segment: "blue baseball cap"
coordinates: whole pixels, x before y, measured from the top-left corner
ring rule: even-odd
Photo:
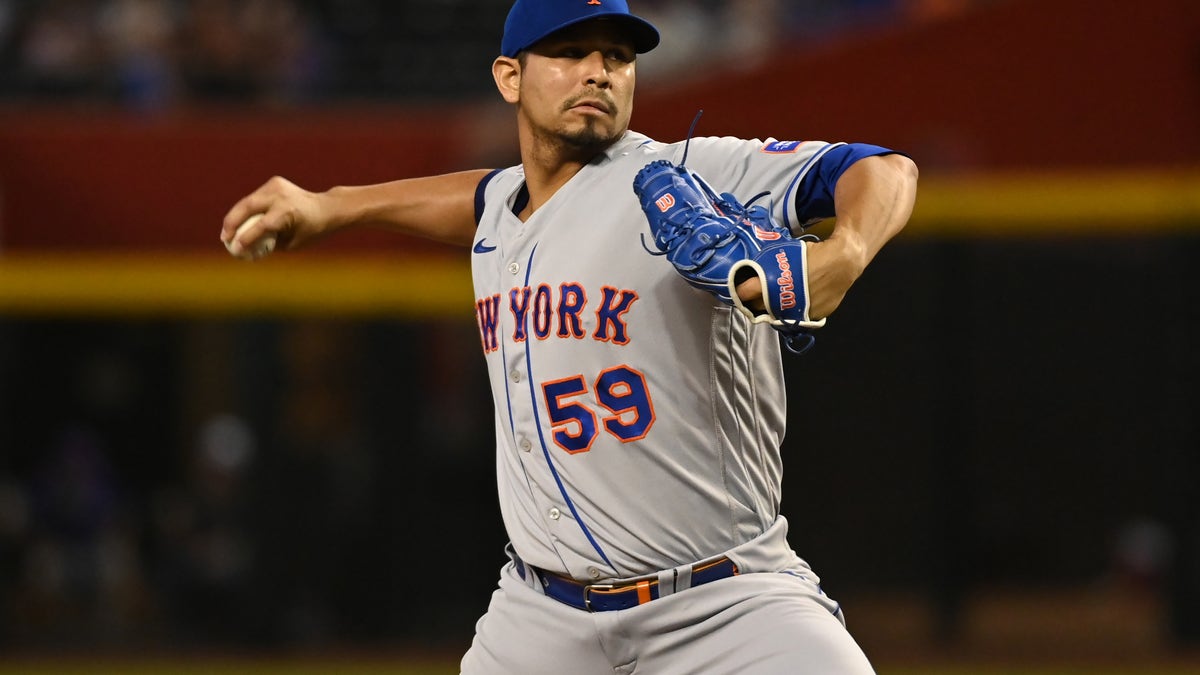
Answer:
[[[516,0],[509,13],[505,24],[500,53],[507,57],[512,57],[553,33],[581,22],[602,17],[618,20],[628,27],[637,53],[645,53],[656,47],[660,40],[658,30],[647,21],[630,13],[626,0]]]

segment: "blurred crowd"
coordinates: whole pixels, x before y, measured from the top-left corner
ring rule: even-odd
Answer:
[[[88,0],[0,0],[0,101],[104,101],[145,110],[192,102],[225,102],[291,105],[349,100],[459,99],[490,93],[492,86],[487,66],[496,54],[509,0]],[[666,39],[647,66],[651,76],[685,72],[719,60],[752,59],[785,40],[802,46],[852,29],[952,13],[990,0],[639,0],[633,8],[659,26]]]
[[[45,322],[0,319],[0,652],[85,649],[102,645],[127,648],[305,645],[409,639],[462,639],[482,610],[503,555],[498,513],[477,513],[478,502],[494,503],[487,390],[480,371],[461,364],[477,340],[471,324],[319,321],[231,323]],[[424,577],[431,561],[455,584],[431,586]],[[447,523],[472,523],[468,536],[446,539]]]

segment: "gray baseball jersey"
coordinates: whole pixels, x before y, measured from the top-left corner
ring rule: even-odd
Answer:
[[[666,144],[629,132],[584,168],[524,223],[515,214],[525,180],[520,166],[498,172],[486,185],[472,263],[478,323],[495,403],[499,499],[506,529],[517,554],[528,564],[585,581],[632,577],[691,563],[737,548],[773,529],[786,530],[779,513],[782,470],[779,449],[785,426],[785,393],[777,334],[686,284],[666,260],[651,256],[648,224],[631,189],[634,176],[649,160],[681,161],[684,143]],[[686,164],[718,189],[745,199],[768,189],[776,218],[793,227],[800,221],[793,194],[808,169],[833,144],[694,137],[691,141]]]
[[[778,335],[686,283],[667,260],[650,254],[649,225],[632,190],[633,177],[650,160],[682,160],[683,144],[661,144],[631,131],[559,189],[525,222],[519,221],[525,176],[519,166],[496,173],[482,188],[482,208],[473,257],[477,317],[495,402],[499,498],[512,549],[500,581],[460,668],[465,675],[595,673],[827,675],[873,673],[869,662],[844,627],[840,607],[821,591],[818,577],[787,543],[787,522],[779,513],[782,470],[779,448],[785,426],[785,395]],[[744,199],[771,189],[775,217],[793,226],[801,219],[793,196],[811,166],[834,145],[820,142],[749,141],[731,138],[696,138],[690,144],[686,164],[717,188]],[[593,612],[586,590],[571,605],[549,590],[556,574],[590,584],[627,579],[639,589],[638,605],[622,611]],[[736,564],[734,576],[693,584],[708,564]],[[656,579],[654,600],[647,579]]]

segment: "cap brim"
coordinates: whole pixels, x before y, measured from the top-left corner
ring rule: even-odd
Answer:
[[[642,54],[650,51],[657,47],[660,41],[660,35],[657,29],[646,20],[631,14],[613,12],[611,13],[597,13],[567,21],[553,28],[540,38],[528,44],[511,51],[515,52],[504,56],[515,57],[517,52],[525,50],[565,29],[588,21],[603,20],[617,21],[625,25],[631,35],[636,53]]]
[[[660,34],[654,26],[644,19],[631,15],[616,15],[615,17],[626,22],[629,27],[634,38],[635,51],[640,54],[648,52],[657,47],[660,41]]]

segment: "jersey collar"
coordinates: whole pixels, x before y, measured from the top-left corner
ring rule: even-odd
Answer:
[[[652,141],[648,136],[631,130],[626,130],[622,137],[616,141],[598,155],[597,159],[593,160],[593,164],[605,163],[631,151],[635,148]],[[603,157],[602,161],[599,157]]]

